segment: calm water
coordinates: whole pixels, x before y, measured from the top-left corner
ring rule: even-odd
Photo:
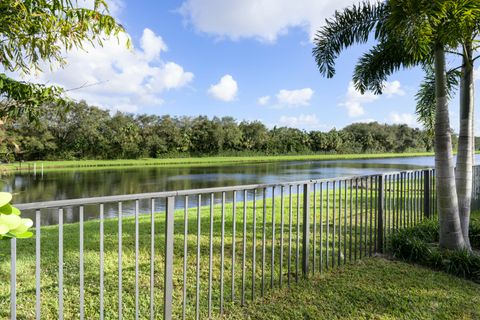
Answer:
[[[372,174],[391,171],[426,168],[434,165],[433,157],[415,157],[408,158],[371,159],[365,160],[307,161],[296,161],[253,164],[240,164],[204,167],[186,167],[170,168],[154,167],[74,171],[46,172],[43,176],[30,174],[13,174],[2,178],[3,190],[15,193],[14,203],[20,203],[88,197],[190,189],[262,183],[270,183],[347,176]],[[42,213],[42,222],[46,224],[56,224],[56,213]],[[86,219],[97,218],[98,208],[85,208]],[[65,219],[68,222],[76,221],[77,213],[67,209]],[[113,216],[117,214],[115,206],[108,206],[106,210],[106,216]],[[133,204],[125,204],[125,214],[132,214]],[[149,212],[148,203],[141,203],[141,211]],[[159,203],[156,209],[161,210],[163,204]],[[480,160],[477,155],[476,163]]]

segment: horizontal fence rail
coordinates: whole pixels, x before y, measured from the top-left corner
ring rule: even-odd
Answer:
[[[244,304],[274,289],[292,285],[301,279],[383,251],[388,236],[402,228],[412,226],[435,214],[435,173],[433,169],[397,172],[375,175],[301,181],[288,183],[264,184],[55,201],[16,205],[21,210],[35,212],[35,238],[0,243],[0,253],[11,253],[0,261],[0,282],[11,285],[0,287],[0,305],[11,307],[0,309],[0,317],[33,319],[108,318],[142,319],[207,318],[225,314],[230,304]],[[42,226],[42,215],[55,215],[57,225]],[[475,182],[473,201],[477,200],[478,186]],[[110,218],[106,218],[106,207],[111,211]],[[76,223],[66,223],[74,215]],[[89,213],[98,218],[88,220]],[[475,168],[475,178],[480,172]]]

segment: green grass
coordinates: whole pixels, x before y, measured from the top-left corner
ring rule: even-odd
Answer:
[[[279,161],[302,161],[325,160],[343,160],[364,159],[404,157],[432,156],[434,153],[423,152],[415,153],[390,153],[368,154],[334,154],[300,155],[257,156],[247,157],[243,156],[237,157],[198,157],[176,158],[154,159],[150,158],[144,159],[101,160],[81,160],[59,161],[33,161],[23,163],[20,168],[19,162],[2,165],[5,170],[33,170],[33,164],[37,162],[37,170],[40,170],[42,162],[45,170],[62,169],[107,168],[122,168],[128,166],[142,167],[149,166],[174,167],[183,166],[201,166],[244,163],[259,163]]]
[[[261,301],[250,303],[244,308],[235,307],[228,312],[227,319],[395,319],[480,319],[480,285],[450,275],[402,262],[386,260],[381,258],[368,258],[321,276],[316,276],[310,281],[303,281],[298,285],[271,293]]]
[[[329,217],[327,222],[326,192],[323,193],[322,212],[320,217],[319,192],[315,202],[317,210],[313,216],[314,201],[311,197],[311,211],[310,266],[318,273],[321,264],[322,271],[330,270],[340,260],[342,264],[356,257],[369,256],[375,240],[375,218],[366,207],[376,203],[375,197],[369,198],[368,204],[363,197],[368,193],[359,188],[358,215],[350,221],[344,214],[350,212],[349,201],[345,212],[345,201],[340,212],[338,188],[334,206],[332,189],[329,190]],[[297,237],[301,240],[301,220],[302,204],[298,208],[295,194],[290,205],[287,192],[284,204],[284,245],[282,273],[279,266],[280,252],[281,203],[278,196],[275,202],[275,262],[273,268],[271,264],[272,240],[272,200],[268,198],[265,204],[265,294],[271,291],[270,281],[273,271],[274,289],[279,287],[280,273],[285,285],[289,278],[293,284],[299,275],[296,269],[296,251],[301,252],[301,243],[297,246]],[[225,204],[225,230],[224,293],[227,309],[231,307],[230,299],[232,278],[231,271],[235,267],[234,292],[237,303],[241,293],[242,284],[243,220],[243,203],[239,202],[236,208],[236,219],[232,218],[233,204]],[[42,255],[41,259],[42,275],[41,279],[42,315],[44,319],[55,319],[57,306],[58,234],[58,226],[50,226],[41,228]],[[252,280],[255,279],[255,293],[257,298],[261,294],[263,234],[263,200],[256,203],[256,220],[253,219],[253,202],[247,202],[245,288],[247,301],[251,298]],[[20,320],[34,318],[35,297],[35,239],[18,240],[17,250],[18,312]],[[65,319],[75,318],[78,314],[79,278],[79,224],[69,224],[64,226]],[[99,295],[99,220],[85,221],[85,305],[87,318],[98,317]],[[118,219],[105,220],[105,314],[107,318],[116,318],[118,283]],[[135,225],[132,217],[123,217],[123,308],[125,318],[131,319],[134,311]],[[139,221],[140,314],[145,315],[149,313],[150,235],[150,215],[141,215]],[[195,285],[197,232],[196,207],[188,211],[187,303],[186,314],[189,319],[195,315]],[[175,214],[174,265],[174,317],[181,315],[183,279],[184,212],[178,210]],[[208,298],[210,215],[209,207],[201,207],[200,306],[202,318],[207,316]],[[163,296],[164,215],[155,214],[155,312],[161,315]],[[218,314],[220,295],[221,206],[217,204],[214,208],[213,241],[212,307],[214,316]],[[0,256],[0,283],[9,283],[9,258]],[[0,287],[0,305],[9,305],[9,287],[4,285]],[[232,264],[233,246],[232,230],[234,220],[236,225],[235,252],[235,264]],[[292,269],[288,273],[289,233],[290,224],[292,231],[292,240],[290,261]],[[254,238],[256,242],[256,267],[253,279],[252,256]],[[394,212],[386,207],[386,225],[393,220]],[[8,242],[0,242],[0,253],[9,253]],[[8,318],[8,308],[0,308],[0,317]],[[402,219],[411,222],[420,215],[407,214],[410,219]],[[338,252],[339,230],[342,251]],[[254,220],[257,228],[254,237],[253,230]],[[291,207],[292,211],[291,225],[289,215]],[[333,209],[335,205],[335,220],[333,220]],[[98,209],[86,207],[85,211]],[[335,240],[335,252],[331,252]],[[340,220],[342,229],[337,228]],[[333,237],[334,223],[336,232]],[[355,200],[352,208],[355,212]],[[315,243],[313,236],[315,230]]]

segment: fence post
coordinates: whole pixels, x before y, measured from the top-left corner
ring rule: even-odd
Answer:
[[[424,217],[426,218],[430,218],[431,209],[430,206],[430,170],[423,170],[424,186],[424,192],[423,196],[424,200]]]
[[[377,248],[378,252],[383,253],[384,243],[384,176],[379,174],[378,179],[377,199],[378,203],[377,202],[378,210],[378,218],[377,216],[378,221],[377,226],[378,224],[377,235]]]
[[[164,319],[168,320],[172,320],[173,280],[173,262],[174,234],[173,230],[174,226],[174,213],[175,197],[168,197],[167,201],[165,219],[165,257],[164,300]]]
[[[10,279],[10,303],[11,319],[16,319],[17,316],[16,311],[16,256],[16,240],[17,239],[13,238],[10,240],[11,250],[11,258]]]
[[[302,272],[304,277],[308,277],[309,267],[309,241],[310,235],[309,237],[310,231],[310,204],[309,183],[304,184],[303,197],[303,230],[302,249],[303,247],[302,256]]]

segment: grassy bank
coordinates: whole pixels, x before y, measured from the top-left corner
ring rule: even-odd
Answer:
[[[420,153],[395,153],[373,154],[335,154],[303,155],[291,155],[239,157],[203,157],[175,158],[155,159],[151,158],[145,159],[98,160],[82,160],[60,161],[39,161],[25,162],[20,165],[18,162],[9,164],[4,164],[2,167],[8,170],[32,170],[35,162],[38,171],[43,163],[44,170],[61,169],[104,168],[142,167],[151,166],[173,167],[176,166],[201,166],[246,163],[259,163],[281,161],[304,161],[339,160],[371,159],[380,158],[409,157],[430,156],[434,153],[418,152]]]
[[[379,258],[370,258],[336,270],[329,274],[315,277],[312,281],[302,281],[300,285],[271,293],[261,302],[250,303],[246,308],[234,308],[228,316],[229,319],[394,319],[480,319],[480,305],[477,300],[480,295],[480,285],[439,272],[397,261],[391,261]]]
[[[284,288],[290,280],[292,285],[301,277],[297,254],[301,257],[302,204],[297,205],[297,195],[293,195],[291,204],[287,193],[284,204],[284,229],[281,233],[281,203],[279,197],[275,199],[275,218],[272,217],[273,201],[268,198],[265,204],[260,199],[256,203],[255,219],[253,211],[254,205],[251,201],[246,204],[246,220],[243,220],[243,202],[237,202],[235,219],[233,216],[233,205],[227,203],[225,207],[225,232],[222,238],[222,205],[215,205],[213,209],[212,258],[212,306],[214,316],[220,311],[221,245],[223,238],[225,247],[224,274],[224,287],[225,307],[230,310],[233,305],[230,301],[233,292],[237,305],[244,285],[246,300],[251,300],[253,287],[256,299],[260,296],[263,286],[267,295],[272,288],[279,288],[281,276]],[[337,189],[336,204],[330,188],[327,212],[326,192],[323,193],[321,212],[319,194],[315,202],[311,199],[311,251],[310,262],[312,270],[326,272],[339,264],[343,264],[371,254],[375,238],[375,216],[369,208],[376,203],[375,198],[364,199],[367,192],[361,191],[358,203],[354,203],[352,209],[359,213],[349,218],[350,206],[348,201],[339,208],[339,194]],[[58,226],[41,227],[41,272],[42,318],[55,320],[57,307],[58,237]],[[97,318],[99,305],[99,267],[100,225],[98,219],[84,223],[85,289],[85,309],[87,318]],[[65,318],[76,318],[79,311],[79,223],[64,225],[64,262]],[[17,256],[18,312],[21,318],[34,318],[35,296],[35,239],[18,240]],[[109,219],[104,222],[105,238],[105,313],[110,318],[116,318],[118,307],[118,219]],[[122,224],[123,311],[125,318],[133,318],[135,302],[135,225],[133,217],[123,217]],[[150,215],[141,215],[139,219],[139,263],[140,313],[143,317],[149,313],[150,281]],[[192,207],[187,213],[187,293],[186,316],[191,319],[195,315],[197,228],[197,209]],[[200,312],[203,319],[207,316],[210,242],[210,207],[200,207]],[[173,268],[174,286],[174,307],[175,319],[181,315],[182,301],[185,216],[183,211],[177,211],[175,215],[174,264]],[[154,214],[155,221],[154,252],[155,269],[154,294],[156,303],[154,312],[161,314],[163,300],[164,214]],[[0,283],[9,283],[9,256],[0,257]],[[0,306],[9,305],[9,286],[0,286]],[[246,229],[245,264],[245,284],[242,283],[243,255],[243,231],[244,225]],[[9,252],[8,242],[0,242],[0,254]],[[283,235],[283,262],[280,269],[280,242]],[[8,308],[0,308],[0,318],[8,316]],[[386,223],[391,220],[393,212],[387,209]],[[408,214],[409,222],[420,216]],[[85,207],[86,213],[99,208]],[[124,208],[131,207],[133,203],[124,203]],[[274,265],[270,264],[273,251]],[[78,215],[78,209],[69,214]],[[232,232],[236,225],[235,240]],[[255,247],[255,260],[252,255]],[[317,209],[313,215],[314,204]]]

